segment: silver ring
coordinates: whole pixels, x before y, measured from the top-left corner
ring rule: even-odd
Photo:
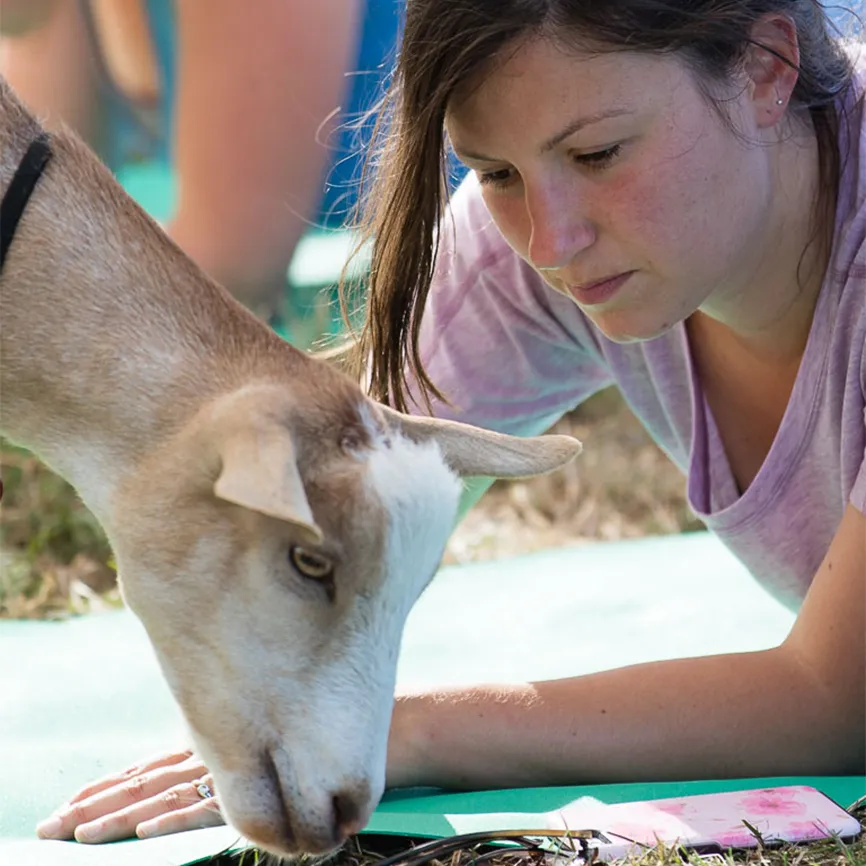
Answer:
[[[197,781],[193,783],[197,792],[202,799],[209,799],[214,798],[215,795],[209,785],[203,781]]]

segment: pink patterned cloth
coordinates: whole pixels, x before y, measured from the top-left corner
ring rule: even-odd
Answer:
[[[808,786],[786,786],[772,789],[721,793],[608,805],[584,798],[564,807],[548,822],[557,827],[560,823],[572,831],[591,828],[607,837],[610,845],[627,848],[631,845],[654,846],[661,842],[667,845],[702,846],[717,845],[723,848],[754,848],[759,842],[750,825],[764,842],[805,842],[829,837],[852,838],[860,832],[859,822],[815,788]]]
[[[817,305],[806,350],[786,413],[766,461],[747,491],[740,496],[700,381],[693,366],[685,327],[681,324],[657,339],[623,346],[606,339],[570,300],[553,292],[507,245],[490,219],[476,181],[471,174],[453,197],[454,232],[446,222],[437,271],[422,325],[421,354],[432,379],[457,408],[435,405],[435,414],[525,436],[545,431],[561,416],[603,387],[615,383],[653,438],[687,477],[688,502],[697,514],[766,589],[791,608],[798,608],[829,546],[848,502],[866,514],[866,153],[866,117],[861,105],[850,110],[853,132],[842,141],[847,154],[839,197],[832,259]],[[866,86],[866,64],[858,73],[856,96]]]

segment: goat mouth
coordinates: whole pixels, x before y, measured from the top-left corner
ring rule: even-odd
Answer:
[[[324,855],[340,847],[351,834],[358,831],[365,825],[371,811],[369,791],[349,786],[327,797],[321,797],[322,791],[312,790],[306,793],[298,785],[290,756],[280,747],[262,749],[258,754],[258,767],[249,767],[236,780],[235,790],[223,795],[224,814],[227,821],[253,844],[278,857],[295,857],[299,855]]]
[[[265,775],[276,798],[278,807],[274,822],[268,825],[267,830],[262,834],[265,838],[259,840],[255,839],[249,834],[253,842],[259,841],[266,846],[271,846],[279,848],[283,854],[294,854],[298,851],[297,836],[293,826],[281,778],[270,750],[264,752],[262,763],[264,768]]]

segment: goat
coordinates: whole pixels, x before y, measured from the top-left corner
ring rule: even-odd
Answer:
[[[327,851],[366,823],[383,790],[386,747],[401,634],[410,609],[435,572],[455,518],[463,476],[514,477],[551,471],[577,455],[581,444],[568,437],[514,438],[443,420],[412,418],[379,405],[338,369],[287,344],[204,274],[130,198],[86,146],[66,130],[48,136],[4,81],[0,81],[0,191],[21,221],[7,228],[8,247],[0,274],[2,432],[34,452],[71,483],[102,524],[115,554],[124,601],[142,622],[200,755],[211,769],[226,819],[252,841],[276,854]],[[21,162],[31,168],[29,196],[20,196]]]

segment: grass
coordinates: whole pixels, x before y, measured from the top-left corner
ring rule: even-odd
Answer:
[[[474,510],[467,516],[450,541],[445,561],[451,563],[503,557],[564,544],[609,541],[699,530],[704,527],[687,506],[684,477],[653,442],[614,389],[600,393],[561,420],[551,431],[573,435],[583,441],[586,448],[577,460],[551,475],[526,480],[497,482]]]
[[[0,448],[0,471],[3,481],[3,498],[0,507],[0,618],[56,618],[120,604],[109,545],[98,522],[80,501],[72,488],[29,453],[4,442]]]

